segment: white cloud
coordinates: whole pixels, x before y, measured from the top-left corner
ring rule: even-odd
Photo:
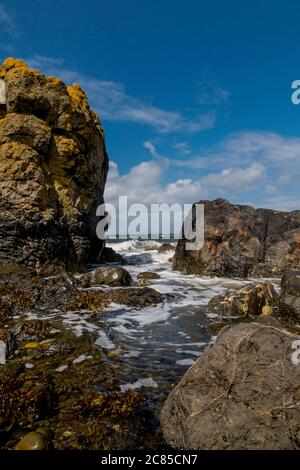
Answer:
[[[19,34],[19,32],[17,28],[15,23],[14,16],[7,10],[3,4],[0,4],[0,23],[2,27],[3,32],[7,33],[7,34],[13,38],[16,38]]]
[[[225,150],[227,154],[237,155],[242,158],[260,158],[274,164],[280,165],[295,161],[299,161],[300,157],[300,138],[296,137],[287,137],[279,134],[268,132],[242,132],[230,136],[223,144]]]
[[[144,148],[147,149],[153,158],[159,158],[161,157],[158,153],[154,144],[149,141],[145,141],[143,144]]]
[[[202,179],[202,184],[208,189],[215,190],[220,193],[229,193],[246,192],[259,186],[263,181],[265,177],[265,167],[258,163],[253,163],[250,167],[242,168],[228,168],[223,170],[219,173],[214,174],[210,174]]]
[[[110,169],[106,186],[105,195],[105,201],[109,203],[116,204],[119,196],[127,195],[129,204],[136,203],[150,204],[153,203],[167,203],[171,204],[176,203],[192,203],[199,199],[200,196],[206,194],[199,181],[192,181],[192,179],[179,179],[169,183],[164,183],[164,178],[167,172],[168,166],[164,160],[158,160],[144,161],[137,165],[131,168],[127,174],[121,175],[115,162],[110,162]]]
[[[175,144],[173,144],[173,148],[179,153],[183,155],[190,155],[192,151],[189,144],[186,142],[179,142]]]
[[[300,206],[300,197],[298,196],[292,196],[278,195],[280,196],[275,196],[267,198],[264,201],[264,207],[266,208],[270,208],[285,211],[289,211],[298,210],[299,212]]]
[[[173,164],[178,167],[196,170],[204,169],[209,170],[222,170],[225,168],[238,168],[249,167],[256,163],[263,165],[268,171],[269,175],[276,178],[276,183],[281,186],[288,186],[300,176],[300,138],[296,137],[291,137],[269,132],[253,132],[248,131],[229,135],[226,139],[211,147],[209,151],[203,152],[201,156],[193,156],[183,159],[176,159]]]
[[[162,156],[151,141],[146,141],[143,145],[149,152],[151,159],[134,166],[125,174],[120,174],[118,167],[112,161],[106,188],[106,200],[111,201],[122,195],[127,194],[131,202],[144,202],[191,203],[203,198],[214,198],[220,195],[243,202],[242,198],[247,198],[247,202],[257,205],[276,208],[291,209],[299,207],[297,196],[286,196],[293,190],[295,194],[299,191],[300,163],[300,138],[281,135],[273,132],[246,131],[233,134],[200,154],[193,154],[189,146],[184,141],[172,145],[180,159],[175,159]],[[194,132],[213,127],[215,123],[215,116],[214,112],[192,117],[180,112],[161,109],[140,99],[130,96],[125,90],[123,84],[91,78],[64,67],[63,61],[46,57],[36,56],[27,62],[49,74],[58,75],[68,83],[80,82],[87,93],[93,105],[103,119],[146,124],[162,133],[178,132]],[[199,97],[200,101],[213,103],[229,101],[229,94],[216,88],[210,95]]]
[[[229,91],[222,87],[218,85],[212,80],[204,80],[198,84],[199,89],[197,97],[197,102],[200,104],[211,105],[217,105],[228,102],[230,97]]]
[[[144,100],[139,98],[133,97],[126,93],[124,86],[120,83],[109,81],[105,81],[89,77],[76,71],[65,68],[62,60],[37,55],[26,60],[31,66],[39,69],[48,74],[52,74],[58,76],[68,83],[79,82],[85,90],[93,106],[98,112],[101,119],[114,121],[138,123],[150,126],[161,133],[182,132],[194,133],[213,128],[215,126],[216,116],[214,111],[189,115],[176,111],[166,110],[148,103]]]
[[[281,136],[277,134],[248,132],[233,135],[217,145],[212,151],[212,155],[206,154],[201,158],[177,160],[161,156],[153,143],[148,141],[143,144],[148,151],[152,159],[135,166],[125,175],[120,175],[117,167],[114,163],[109,175],[106,192],[106,200],[116,200],[119,195],[128,195],[130,201],[147,203],[163,202],[170,203],[191,203],[204,198],[212,199],[220,196],[240,202],[246,202],[256,206],[267,207],[286,210],[299,208],[300,197],[294,196],[288,196],[284,193],[294,187],[297,194],[300,169],[297,157],[300,143],[298,139]],[[184,170],[186,176],[179,178],[174,177],[172,182],[166,182],[180,168]],[[294,162],[290,167],[286,162]]]
[[[158,153],[153,143],[146,141],[143,145],[147,148],[153,159],[149,161],[144,161],[137,165],[131,168],[127,174],[120,175],[117,164],[113,162],[109,173],[106,187],[105,198],[107,202],[115,203],[120,195],[127,195],[130,203],[137,202],[146,204],[155,203],[192,203],[200,199],[215,195],[248,191],[263,182],[265,175],[265,168],[261,165],[257,163],[245,168],[231,168],[225,169],[218,173],[212,173],[206,176],[196,178],[184,178],[176,179],[168,183],[164,182],[174,161],[165,157],[161,157]]]

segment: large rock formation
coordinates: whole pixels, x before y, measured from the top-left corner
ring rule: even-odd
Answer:
[[[37,71],[28,67],[23,61],[8,58],[0,67],[0,81],[2,90],[0,112],[0,265],[16,265],[27,266],[34,269],[51,269],[60,265],[71,270],[76,270],[90,258],[99,254],[103,244],[96,238],[96,207],[103,202],[103,195],[108,165],[108,160],[105,148],[103,129],[96,114],[90,109],[86,96],[78,84],[68,87],[59,79],[45,76]]]
[[[265,209],[257,209],[244,205],[234,205],[223,199],[218,199],[214,201],[198,201],[204,205],[205,215],[205,240],[203,249],[192,251],[186,250],[186,241],[184,237],[178,242],[173,262],[173,268],[189,274],[226,276],[264,276],[269,277],[280,276],[287,267],[300,268],[300,211],[294,211],[289,213]]]
[[[300,372],[299,357],[294,341],[299,341],[300,337],[277,327],[256,323],[251,323],[230,327],[224,327],[219,334],[215,345],[209,345],[194,365],[190,368],[170,395],[165,403],[161,416],[161,423],[165,439],[173,448],[198,450],[217,449],[300,449]]]

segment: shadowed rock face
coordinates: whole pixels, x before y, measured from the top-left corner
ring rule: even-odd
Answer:
[[[197,361],[187,372],[165,402],[161,416],[161,423],[165,439],[173,448],[198,450],[217,449],[278,449],[300,449],[300,406],[299,401],[300,379],[300,366],[292,363],[293,342],[300,337],[276,327],[254,323],[225,327],[220,331],[215,345],[209,345]]]
[[[0,265],[13,265],[18,264],[35,269],[54,270],[58,265],[71,270],[76,270],[91,257],[97,256],[103,245],[96,237],[96,207],[103,202],[103,193],[107,175],[108,159],[105,148],[103,129],[96,114],[90,109],[86,96],[78,84],[68,88],[60,79],[45,76],[19,60],[7,59],[0,67],[0,81],[5,84],[5,106],[1,105],[0,128]]]
[[[249,206],[241,205],[234,205],[223,199],[212,201],[198,201],[205,206],[205,238],[204,247],[200,250],[190,251],[186,250],[186,242],[184,238],[179,240],[173,260],[173,268],[191,274],[225,276],[280,276],[287,267],[300,268],[300,211],[294,211],[289,213],[265,209],[255,209]]]
[[[285,303],[289,307],[296,317],[298,319],[300,319],[300,270],[286,270],[282,276],[281,287],[281,301]]]

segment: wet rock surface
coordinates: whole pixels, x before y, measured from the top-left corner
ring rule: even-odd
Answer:
[[[247,317],[263,315],[266,316],[275,315],[279,315],[281,303],[279,294],[276,291],[272,284],[264,283],[257,283],[235,290],[231,290],[225,293],[215,297],[208,303],[207,313],[215,313],[222,318],[235,317]]]
[[[293,341],[299,341],[300,337],[277,327],[255,323],[251,323],[228,327],[224,327],[219,334],[215,344],[207,347],[195,364],[191,367],[168,397],[161,414],[161,423],[164,436],[168,444],[175,448],[199,450],[208,449],[300,449],[300,403],[299,399],[300,381],[300,367],[292,363]]]
[[[45,438],[42,433],[38,432],[34,431],[36,432],[31,432],[25,435],[17,444],[15,448],[15,450],[23,451],[42,450],[47,450],[47,444]]]
[[[116,287],[119,286],[128,286],[132,283],[132,279],[128,271],[121,267],[102,267],[97,269],[83,275],[82,275],[79,282],[82,287],[88,287],[104,285]]]
[[[5,449],[28,450],[65,449],[102,449],[148,447],[159,447],[160,438],[157,421],[145,404],[143,394],[137,391],[129,390],[121,391],[115,371],[106,360],[103,350],[94,346],[96,338],[86,333],[78,337],[57,320],[38,320],[39,314],[45,315],[45,308],[65,306],[66,310],[72,294],[76,303],[77,296],[85,294],[95,296],[77,305],[79,309],[90,309],[90,314],[103,311],[103,301],[124,301],[138,308],[142,305],[162,300],[162,296],[151,289],[112,289],[101,292],[77,289],[73,277],[65,273],[48,279],[38,278],[31,280],[19,276],[12,281],[11,277],[2,279],[0,286],[0,309],[7,308],[7,316],[1,317],[0,332],[5,342],[15,330],[15,344],[6,364],[0,365],[0,446]],[[29,310],[36,313],[37,319],[27,319],[25,315]],[[65,288],[70,288],[67,295]],[[47,304],[42,304],[43,298]]]
[[[123,265],[127,264],[127,261],[125,257],[124,257],[120,254],[114,251],[113,248],[109,247],[104,247],[101,253],[99,261],[102,263],[115,263]]]
[[[189,295],[188,288],[182,289],[183,276],[163,269],[157,275],[158,265],[153,266],[154,271],[146,271],[148,263],[141,268],[128,265],[134,284],[130,286],[116,287],[104,285],[84,288],[80,283],[81,275],[74,275],[64,272],[45,278],[32,273],[0,273],[0,340],[6,343],[9,352],[5,364],[0,365],[0,447],[4,449],[118,449],[145,448],[164,449],[173,444],[167,437],[167,442],[162,438],[159,417],[163,403],[179,378],[224,325],[229,322],[237,328],[248,327],[253,305],[262,310],[264,305],[279,300],[271,285],[260,284],[254,302],[247,303],[247,314],[234,318],[224,316],[218,320],[209,318],[202,300],[210,298],[211,293],[243,285],[247,282],[230,279],[220,281],[195,278],[199,305],[188,307],[181,316],[182,308],[187,302],[183,294]],[[249,396],[260,399],[260,393],[268,396],[258,379],[270,373],[270,387],[278,387],[277,369],[273,367],[282,349],[273,339],[273,329],[293,338],[298,337],[292,332],[283,332],[281,316],[258,315],[259,327],[270,328],[262,340],[257,340],[258,347],[239,346],[232,337],[229,341],[236,352],[228,351],[223,358],[228,367],[235,361],[245,367],[245,354],[249,354],[251,369],[237,374],[232,389],[236,391],[235,402],[240,416],[246,409],[246,415],[239,419],[247,419],[247,407],[238,407],[243,385],[250,381]],[[139,278],[160,279],[154,286],[159,288],[164,278],[171,275],[170,290],[163,286],[162,293],[150,287],[137,287]],[[219,370],[214,367],[215,376],[207,369],[207,378],[212,377],[211,394],[215,386],[224,387],[222,363]],[[297,383],[288,371],[285,377],[293,390]],[[259,416],[264,430],[271,426],[271,441],[274,435],[272,425]],[[173,295],[173,276],[177,276],[178,296]],[[278,432],[284,436],[278,448],[287,445],[283,426]],[[233,435],[237,435],[240,421],[233,421]],[[205,415],[205,423],[211,419],[212,425],[217,422],[213,410],[212,419]],[[258,440],[263,443],[262,431],[259,427]],[[294,413],[293,408],[287,408],[286,415]],[[271,407],[278,398],[271,396]],[[298,424],[298,414],[292,417]],[[281,346],[288,349],[284,339]],[[296,428],[291,427],[291,433],[296,433]],[[262,342],[265,348],[260,356]],[[256,367],[258,375],[252,376]],[[274,357],[268,348],[274,349]],[[187,284],[194,281],[188,277]],[[292,326],[297,332],[297,323]],[[228,438],[228,449],[232,443]],[[264,407],[263,416],[268,413]]]
[[[61,309],[62,315],[67,314],[70,308],[78,310],[72,314],[80,316],[80,311],[101,314],[110,302],[121,303],[137,309],[163,301],[165,296],[149,288],[114,288],[106,287],[102,290],[83,289],[79,286],[78,279],[65,272],[47,279],[39,276],[5,275],[0,276],[0,340],[6,343],[9,353],[4,364],[0,364],[0,448],[22,450],[81,449],[122,449],[144,447],[160,448],[161,442],[158,419],[145,401],[144,394],[134,390],[121,390],[117,371],[110,363],[117,361],[122,351],[117,349],[106,354],[105,350],[96,346],[97,334],[85,332],[78,337],[56,317],[51,320],[51,313]]]
[[[160,278],[160,276],[158,273],[152,272],[141,272],[137,277],[138,283],[141,285],[146,285],[151,284],[152,281]]]
[[[102,248],[102,243],[96,238],[96,207],[103,202],[103,194],[108,165],[108,160],[105,148],[103,129],[96,114],[90,109],[86,96],[78,84],[68,88],[60,79],[45,76],[37,71],[28,67],[23,61],[8,58],[0,67],[0,79],[4,81],[6,89],[6,105],[0,120],[0,260],[3,269],[12,270],[22,270],[27,267],[35,271],[52,274],[58,271],[60,267],[75,271],[81,268],[88,259],[97,258]]]
[[[160,247],[158,249],[158,253],[164,253],[170,251],[175,251],[175,246],[173,244],[169,243],[162,243]]]
[[[289,213],[265,209],[255,209],[249,206],[230,204],[227,200],[219,199],[214,201],[199,201],[200,204],[204,204],[205,218],[205,224],[204,228],[205,234],[204,246],[198,250],[186,250],[186,241],[184,237],[178,241],[173,262],[173,268],[188,274],[193,274],[213,276],[232,276],[245,277],[250,276],[279,277],[286,268],[300,268],[300,211],[294,211]],[[195,230],[195,213],[193,222]]]

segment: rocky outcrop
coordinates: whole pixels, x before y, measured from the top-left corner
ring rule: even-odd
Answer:
[[[7,266],[16,265],[27,266],[36,270],[53,271],[58,266],[66,267],[70,270],[78,270],[87,260],[98,256],[103,245],[96,236],[96,207],[103,202],[103,195],[108,165],[108,160],[105,148],[103,129],[96,114],[90,109],[86,96],[78,84],[68,87],[59,79],[45,76],[37,71],[28,67],[23,61],[8,58],[0,67],[0,82],[5,90],[5,104],[1,107],[0,135],[0,263]]]
[[[272,285],[267,283],[257,283],[235,290],[230,290],[220,295],[213,297],[208,304],[207,313],[214,313],[218,315],[222,318],[239,317],[247,317],[263,315],[268,316],[280,313],[280,296]]]
[[[289,213],[265,209],[257,209],[244,205],[234,205],[223,199],[218,199],[214,201],[198,201],[204,205],[205,215],[205,239],[203,249],[192,251],[186,250],[186,241],[184,237],[178,242],[173,262],[173,268],[189,274],[225,276],[260,276],[271,277],[280,276],[286,268],[300,268],[300,211],[294,211]]]
[[[187,372],[165,402],[161,416],[161,423],[165,439],[174,448],[191,450],[214,449],[300,449],[300,366],[292,362],[293,342],[300,339],[300,337],[279,328],[255,323],[222,328],[214,345],[209,345],[197,361]]]
[[[300,270],[288,270],[283,273],[281,284],[281,301],[286,305],[287,305],[296,318],[300,319]]]

